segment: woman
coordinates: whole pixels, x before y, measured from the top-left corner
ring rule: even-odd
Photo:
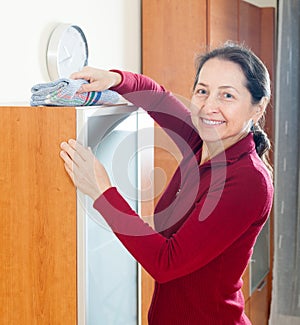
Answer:
[[[155,231],[142,221],[118,192],[116,188],[111,186],[109,178],[103,166],[96,160],[91,151],[73,140],[61,144],[61,156],[65,163],[66,170],[76,186],[94,200],[94,207],[106,220],[116,235],[128,250],[155,279],[155,288],[148,318],[150,325],[251,324],[244,312],[244,302],[241,290],[243,273],[250,259],[255,241],[270,213],[273,196],[272,178],[266,156],[270,146],[268,139],[259,126],[270,98],[270,82],[267,70],[261,61],[249,50],[233,43],[222,46],[200,57],[192,95],[191,106],[189,110],[169,92],[146,76],[116,70],[106,71],[88,67],[70,77],[87,79],[90,83],[83,86],[81,92],[114,89],[134,104],[145,109],[168,133],[180,148],[183,158],[171,181],[156,207],[154,215]]]

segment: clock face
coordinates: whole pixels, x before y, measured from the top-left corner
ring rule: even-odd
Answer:
[[[88,48],[86,38],[81,28],[75,25],[59,24],[52,33],[49,40],[47,52],[47,64],[49,76],[51,80],[62,78],[67,78],[74,72],[81,70],[88,63]]]

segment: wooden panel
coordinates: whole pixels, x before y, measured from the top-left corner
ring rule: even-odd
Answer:
[[[276,49],[275,51],[276,46],[275,15],[275,8],[261,8],[261,57],[267,67],[270,74],[271,82],[271,88],[272,94],[271,101],[267,108],[266,115],[266,122],[265,129],[270,139],[272,148],[274,148],[275,144],[275,104],[275,86],[276,77],[275,79],[276,56],[275,57]],[[274,211],[272,208],[270,215],[270,261],[270,271],[268,277],[268,307],[271,303],[272,289],[273,259],[274,245]],[[274,150],[272,149],[270,153],[270,160],[272,165],[274,166]]]
[[[208,22],[207,20],[208,46],[213,47],[218,46],[228,40],[237,41],[238,39],[238,0],[208,0]]]
[[[266,277],[257,290],[252,294],[250,302],[250,317],[252,324],[253,325],[268,325],[269,309],[270,307],[268,301],[268,281],[267,277]]]
[[[1,120],[0,173],[0,308],[1,324],[20,325],[65,324],[76,324],[76,195],[75,190],[64,170],[62,162],[59,156],[59,142],[75,135],[75,109],[65,108],[0,107]]]
[[[151,276],[142,268],[141,272],[142,282],[142,287],[141,294],[142,298],[141,305],[141,324],[143,325],[147,325],[148,323],[148,312],[151,302],[154,289],[154,282]]]
[[[270,104],[267,109],[266,120],[266,131],[271,141],[274,147],[274,137],[275,109],[274,101],[275,87],[275,68],[276,62],[275,51],[275,38],[276,34],[275,27],[275,8],[261,8],[261,33],[260,56],[267,67],[270,74],[271,82],[271,87],[272,95]],[[271,160],[274,160],[273,154],[272,152]]]
[[[250,300],[249,298],[246,302],[245,300],[245,305],[244,309],[245,313],[249,319],[250,315]]]
[[[243,275],[243,284],[242,291],[244,296],[244,300],[247,301],[250,295],[250,281],[249,277],[250,273],[249,268],[249,264],[245,271]]]
[[[238,28],[239,34],[239,42],[244,43],[248,46],[260,57],[261,32],[261,9],[253,5],[240,0],[239,7],[239,30]]]
[[[194,61],[199,52],[202,52],[206,45],[206,0],[142,0],[142,72],[151,77],[158,82],[174,93],[185,97],[190,98],[195,74]]]

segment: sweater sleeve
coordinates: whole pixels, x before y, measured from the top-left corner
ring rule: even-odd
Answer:
[[[125,96],[130,93],[140,91],[148,91],[165,92],[165,88],[164,87],[160,85],[152,79],[144,75],[130,72],[128,71],[123,71],[115,69],[111,69],[110,71],[119,73],[121,75],[122,79],[120,84],[109,89],[116,91],[122,95]]]
[[[188,142],[190,147],[198,141],[200,140],[198,133],[193,126],[191,119],[190,110],[178,99],[170,92],[150,78],[140,74],[117,70],[110,70],[120,74],[122,78],[121,83],[117,86],[110,89],[117,92],[133,104],[144,109],[172,139],[184,155],[184,153]]]
[[[94,208],[100,212],[122,243],[136,259],[152,276],[158,282],[166,282],[188,274],[207,265],[211,261],[223,252],[238,239],[242,237],[247,237],[247,232],[254,227],[260,228],[265,221],[271,208],[272,196],[272,189],[263,176],[250,172],[242,174],[240,179],[233,178],[224,184],[220,184],[215,186],[195,204],[188,218],[178,231],[168,239],[156,232],[140,218],[129,206],[115,188],[110,188],[94,202]],[[254,240],[251,236],[250,247],[254,244]]]

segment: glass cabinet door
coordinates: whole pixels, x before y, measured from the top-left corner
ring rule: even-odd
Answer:
[[[268,273],[270,269],[270,220],[268,219],[258,237],[256,241],[251,259],[250,276],[250,294],[252,294],[258,287]]]
[[[86,236],[86,325],[136,325],[138,321],[138,264],[123,246],[99,213],[93,209],[91,200],[87,199]],[[88,141],[95,155],[105,167],[110,177],[113,186],[117,186],[118,189],[133,209],[137,211],[137,190],[138,186],[137,171],[137,112],[129,115],[119,116],[115,124],[111,122],[116,118],[109,116],[90,117],[90,123],[96,124],[89,130]]]

